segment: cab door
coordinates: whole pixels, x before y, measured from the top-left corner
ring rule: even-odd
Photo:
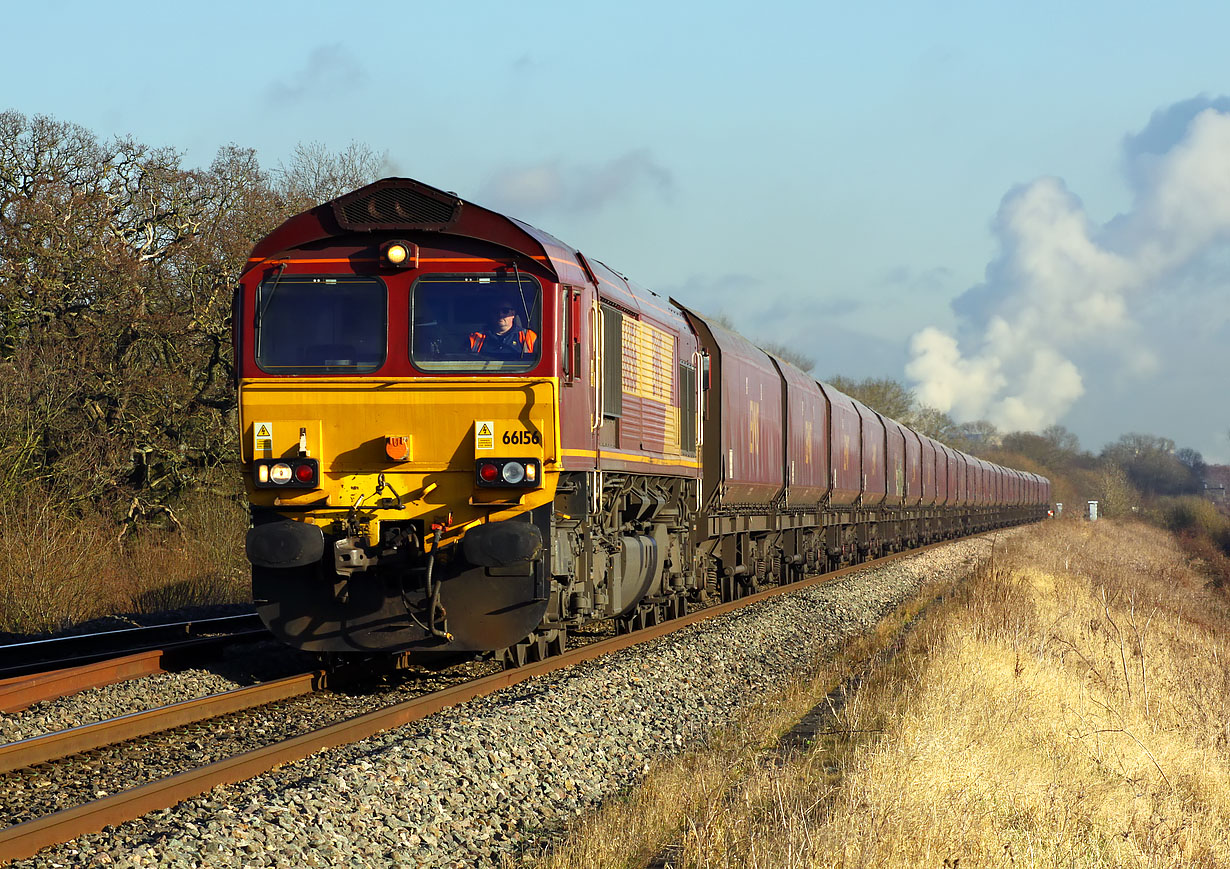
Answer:
[[[595,287],[587,283],[579,285],[561,285],[558,300],[559,346],[560,427],[565,469],[572,471],[594,470],[597,466],[598,425],[594,414],[599,391],[600,361],[596,330],[600,328]]]

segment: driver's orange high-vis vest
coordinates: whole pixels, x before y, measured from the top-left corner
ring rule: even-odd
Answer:
[[[520,330],[517,335],[517,339],[523,348],[525,352],[532,354],[537,337],[536,333],[532,330]],[[480,352],[487,335],[481,332],[475,332],[470,334],[469,338],[472,352]]]

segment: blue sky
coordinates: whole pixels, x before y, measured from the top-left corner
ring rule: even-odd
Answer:
[[[227,142],[255,148],[267,167],[287,159],[300,141],[340,148],[355,140],[387,155],[390,173],[410,176],[524,218],[656,290],[734,318],[749,338],[783,342],[816,360],[817,375],[896,376],[960,418],[987,416],[1008,427],[1066,424],[1093,450],[1127,430],[1166,435],[1214,460],[1230,461],[1230,420],[1220,376],[1230,358],[1228,220],[1208,212],[1183,171],[1217,172],[1229,162],[1217,123],[1230,108],[1225,44],[1230,8],[1215,3],[787,3],[357,3],[346,9],[335,3],[89,4],[52,2],[8,6],[0,69],[0,108],[76,122],[105,137],[120,134],[179,149],[191,165],[204,165]]]

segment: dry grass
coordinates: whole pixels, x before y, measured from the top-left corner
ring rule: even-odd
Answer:
[[[807,754],[781,766],[746,748],[725,779],[693,790],[688,775],[679,775],[667,785],[680,809],[673,843],[657,865],[782,867],[927,866],[1230,866],[1230,625],[1225,602],[1192,570],[1169,534],[1144,525],[1104,522],[1048,522],[997,548],[994,561],[911,632],[904,652],[868,679],[841,713],[833,730]],[[545,863],[549,866],[645,866],[649,850],[601,853],[585,843],[588,838],[632,839],[617,821],[606,828],[584,826],[560,851],[581,848],[586,858]],[[628,796],[628,830],[646,808],[637,795]],[[779,716],[763,724],[769,733],[782,725]],[[702,756],[688,762],[699,770],[710,761]]]
[[[224,499],[201,496],[180,506],[177,515],[182,526],[177,531],[147,528],[119,539],[119,527],[102,516],[66,517],[36,499],[0,502],[0,547],[6,556],[0,560],[0,632],[23,634],[51,631],[99,616],[120,613],[141,613],[198,605],[248,601],[250,597],[242,544],[247,518],[241,505]]]
[[[1230,759],[1227,744],[1230,703],[1224,606],[1188,568],[1168,536],[1144,525],[1050,524],[1021,539],[946,614],[917,636],[909,668],[876,680],[847,718],[851,729],[874,722],[885,729],[882,737],[850,746],[842,755],[843,783],[822,823],[809,830],[809,857],[797,865],[906,866],[959,860],[962,865],[1167,866],[1223,865],[1230,861]]]
[[[610,802],[575,828],[551,852],[534,861],[542,869],[581,869],[598,866],[644,866],[681,835],[685,823],[702,824],[716,814],[725,814],[724,804],[727,793],[753,771],[765,747],[813,704],[812,693],[826,682],[826,675],[791,685],[773,705],[762,705],[731,729],[716,735],[703,750],[692,751],[671,760],[654,764],[641,785],[620,799]]]
[[[778,747],[780,739],[806,713],[843,685],[863,674],[888,641],[946,587],[935,584],[883,620],[875,630],[849,644],[843,651],[815,664],[814,670],[800,674],[779,692],[743,710],[731,727],[712,735],[704,747],[653,764],[642,784],[578,821],[545,854],[531,856],[528,861],[540,869],[584,869],[588,867],[679,865],[679,860],[692,861],[700,847],[738,854],[752,829],[729,823],[735,817],[742,824],[758,825],[771,816],[793,817],[796,813],[783,811],[788,800],[800,816],[809,816],[816,804],[797,804],[804,790],[800,776],[825,777],[824,762],[819,754],[809,753],[805,765],[798,764],[797,753],[783,756]],[[743,861],[707,865],[754,865]],[[766,780],[765,767],[773,771]]]

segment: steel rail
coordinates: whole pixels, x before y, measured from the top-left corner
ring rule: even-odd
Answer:
[[[98,653],[60,661],[0,668],[0,712],[17,712],[36,702],[53,699],[85,690],[154,673],[182,668],[195,657],[235,643],[254,642],[268,637],[268,631],[262,628],[245,630],[235,633],[199,637],[166,643],[156,647],[142,647],[129,649],[119,657],[114,657],[115,653]],[[74,665],[45,670],[39,668],[70,663]]]
[[[0,712],[11,713],[20,711],[37,702],[71,695],[93,687],[99,687],[163,671],[163,650],[152,650],[141,653],[80,666],[50,671],[34,675],[12,677],[0,680]]]
[[[0,676],[5,678],[28,674],[36,668],[54,667],[58,664],[84,665],[117,654],[133,654],[187,641],[214,639],[210,635],[244,636],[264,632],[263,624],[255,613],[137,627],[95,633],[50,638],[0,645]]]
[[[284,741],[136,787],[75,808],[65,810],[0,830],[0,863],[30,857],[41,849],[163,810],[222,785],[238,783],[329,748],[353,743],[381,732],[413,722],[450,707],[538,677],[638,645],[777,596],[825,583],[852,573],[871,569],[954,542],[942,541],[762,591],[730,602],[706,607],[688,615],[624,635],[591,643],[524,667],[487,676],[362,715]]]
[[[79,753],[127,741],[167,730],[310,693],[324,682],[325,673],[318,671],[289,677],[177,703],[77,727],[33,737],[16,742],[0,745],[0,774]]]

